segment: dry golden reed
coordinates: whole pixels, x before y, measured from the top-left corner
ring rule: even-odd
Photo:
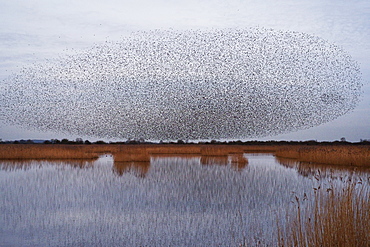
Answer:
[[[323,247],[340,246],[357,247],[370,246],[370,195],[369,188],[364,185],[351,182],[346,182],[348,183],[343,189],[336,191],[334,189],[324,190],[316,189],[313,200],[313,205],[304,215],[302,208],[301,199],[296,196],[296,210],[295,214],[288,214],[287,219],[288,223],[285,228],[279,227],[279,246],[318,246]]]
[[[154,145],[96,145],[85,145],[55,144],[51,145],[35,144],[36,145],[28,144],[4,144],[0,146],[0,159],[79,159],[98,158],[100,154],[111,153],[117,161],[149,161],[151,155],[167,154],[185,154],[200,155],[223,156],[233,153],[243,153],[243,146],[233,146],[219,145],[215,146],[207,145]]]
[[[336,146],[319,146],[301,147],[303,146],[284,148],[280,149],[275,153],[277,157],[292,158],[297,159],[298,161],[319,163],[339,165],[362,166],[370,166],[370,146]]]
[[[96,153],[88,151],[87,146],[81,145],[42,145],[16,144],[18,145],[11,144],[7,145],[3,144],[4,145],[0,145],[0,159],[96,159],[100,156]]]
[[[151,145],[147,147],[149,153],[152,154],[200,154],[201,147],[198,145],[190,145],[172,144],[168,144],[164,145]]]
[[[255,145],[251,146],[243,145],[210,145],[192,144],[188,145],[172,144],[164,144],[116,145],[73,145],[55,144],[51,145],[35,144],[2,144],[0,147],[0,159],[87,159],[98,158],[100,154],[108,153],[112,154],[117,161],[149,161],[151,156],[155,156],[161,154],[191,155],[210,156],[228,156],[236,153],[240,162],[243,162],[240,155],[244,153],[257,152],[270,153],[274,154],[278,157],[293,158],[299,161],[339,165],[370,166],[370,147],[366,146],[337,146],[333,145],[327,146],[301,146],[289,145],[283,146],[279,145],[261,146]],[[232,159],[236,159],[234,155]]]
[[[149,162],[150,160],[150,156],[146,147],[137,145],[138,146],[121,146],[117,148],[119,149],[114,150],[113,155],[115,161],[123,162],[134,161],[145,162]]]

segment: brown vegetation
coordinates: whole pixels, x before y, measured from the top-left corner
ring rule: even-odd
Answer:
[[[0,160],[12,160],[16,162],[23,160],[73,160],[78,161],[77,165],[85,166],[84,160],[95,160],[102,154],[111,153],[115,159],[113,169],[119,176],[126,172],[131,172],[143,178],[149,170],[151,157],[174,155],[183,155],[191,157],[200,157],[202,164],[224,164],[229,162],[234,166],[242,169],[248,164],[248,160],[244,157],[243,153],[265,152],[275,154],[279,163],[289,167],[294,167],[298,165],[298,171],[307,176],[313,176],[312,171],[318,169],[312,169],[306,162],[352,166],[370,166],[370,147],[366,145],[352,146],[348,145],[251,145],[169,144],[118,144],[114,145],[104,144],[98,145],[56,144],[52,145],[36,144],[0,144]],[[295,198],[295,214],[289,211],[286,221],[289,222],[279,229],[279,246],[368,246],[370,242],[370,191],[366,184],[362,185],[362,180],[355,183],[349,181],[343,190],[316,188],[312,198]],[[19,163],[20,167],[24,168],[25,164]]]
[[[134,145],[136,146],[118,146],[115,150],[111,150],[113,154],[114,158],[115,161],[124,162],[134,161],[141,162],[149,162],[150,160],[150,156],[146,147],[138,146]]]
[[[189,145],[183,144],[185,145],[179,144],[168,144],[162,145],[158,144],[160,145],[149,145],[148,144],[147,149],[150,154],[200,154],[201,150],[201,145]]]
[[[356,173],[361,172],[370,174],[370,166],[355,166],[341,165],[337,165],[318,163],[298,161],[299,160],[289,158],[275,157],[275,160],[280,164],[284,166],[289,168],[293,168],[301,175],[305,177],[313,178],[318,179],[325,178],[333,176],[333,171],[335,171],[337,175],[335,175],[337,178],[341,176],[340,174],[346,173],[351,174],[349,177],[355,176]],[[317,171],[320,171],[320,174],[318,176]]]
[[[359,146],[345,145],[255,145],[233,145],[185,144],[129,144],[111,145],[107,144],[97,145],[72,145],[56,144],[52,145],[40,144],[2,144],[0,147],[0,159],[94,159],[98,158],[100,154],[109,153],[113,155],[116,161],[150,161],[150,157],[162,154],[168,155],[172,154],[181,155],[188,154],[203,156],[230,156],[235,161],[243,162],[242,153],[258,152],[271,153],[280,158],[292,158],[298,161],[310,162],[339,165],[366,166],[370,166],[370,147],[367,145]]]
[[[148,157],[151,155],[162,154],[192,154],[217,156],[222,155],[227,155],[230,153],[243,153],[243,146],[234,146],[230,147],[221,145],[213,147],[209,145],[180,145],[176,144],[170,145],[152,145],[148,144],[134,145],[73,145],[56,144],[52,145],[34,144],[20,144],[16,145],[12,144],[2,144],[0,147],[0,159],[71,159],[99,158],[99,154],[110,153],[117,157],[118,161],[149,161]]]
[[[62,159],[96,159],[100,156],[97,153],[91,152],[86,148],[89,146],[77,145],[39,145],[21,144],[17,145],[11,144],[8,145],[4,144],[0,146],[0,159]]]
[[[310,205],[314,205],[303,215],[303,204],[299,197],[295,197],[296,210],[294,215],[288,213],[287,220],[288,224],[283,229],[279,226],[279,246],[324,246],[369,246],[370,242],[370,193],[367,187],[361,185],[362,181],[359,181],[360,185],[353,182],[348,182],[344,189],[337,191],[333,188],[325,190],[316,187],[313,201]]]
[[[277,157],[292,158],[297,159],[298,161],[319,163],[339,165],[360,166],[370,166],[370,146],[353,146],[333,145],[331,146],[295,146],[282,148],[275,152]]]

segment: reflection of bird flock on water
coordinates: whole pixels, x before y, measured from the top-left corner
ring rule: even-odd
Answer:
[[[12,124],[17,124],[41,130],[52,130],[81,135],[111,138],[143,137],[149,139],[174,139],[243,138],[271,135],[310,127],[330,121],[354,108],[362,89],[359,68],[349,55],[336,46],[320,38],[302,33],[254,28],[245,30],[163,31],[138,32],[117,42],[106,42],[81,53],[51,62],[23,69],[20,73],[9,77],[4,83],[8,85],[2,93],[0,100],[2,118]]]

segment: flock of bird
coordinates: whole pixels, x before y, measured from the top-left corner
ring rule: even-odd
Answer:
[[[330,121],[346,113],[355,107],[361,92],[361,75],[357,63],[341,48],[315,36],[291,31],[278,31],[260,28],[248,29],[196,30],[181,31],[169,30],[139,31],[119,41],[98,44],[90,49],[45,63],[32,65],[9,77],[2,83],[6,86],[0,94],[0,116],[5,122],[43,131],[48,130],[79,135],[103,138],[143,138],[153,140],[239,139],[274,135],[311,127]]]

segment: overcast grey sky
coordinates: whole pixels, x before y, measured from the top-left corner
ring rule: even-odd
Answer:
[[[364,80],[363,95],[359,104],[354,111],[329,123],[305,130],[277,136],[270,136],[262,139],[305,140],[311,139],[324,140],[337,140],[344,136],[351,141],[358,141],[362,139],[370,139],[370,64],[370,2],[366,0],[266,0],[234,0],[222,1],[200,0],[98,0],[65,1],[47,0],[16,0],[10,1],[0,0],[0,91],[5,78],[36,62],[42,62],[46,59],[74,53],[106,41],[119,40],[133,31],[157,29],[190,29],[262,27],[302,32],[318,36],[343,48],[359,63]],[[11,139],[64,138],[74,139],[78,137],[62,133],[32,131],[19,127],[0,124],[0,138],[7,140]],[[90,140],[95,138],[85,136]]]

